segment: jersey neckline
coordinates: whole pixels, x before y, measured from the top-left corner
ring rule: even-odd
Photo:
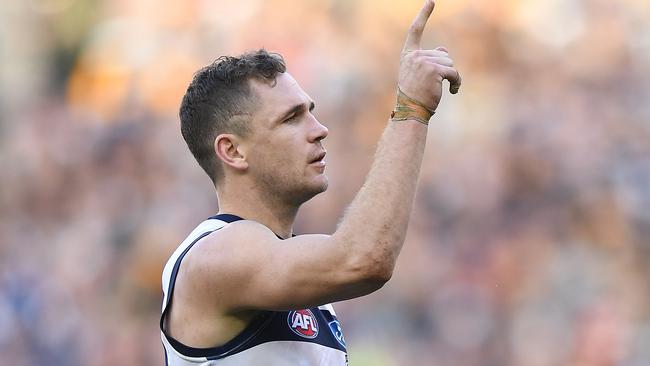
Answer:
[[[210,217],[207,219],[212,219],[219,220],[223,221],[227,223],[231,223],[237,221],[243,220],[245,219],[241,217],[233,214],[227,214],[223,213],[225,214],[218,214]]]
[[[225,214],[219,214],[209,217],[208,220],[219,220],[223,221],[227,223],[231,223],[236,221],[245,220],[247,220],[239,216],[233,214],[229,214],[223,213]],[[282,240],[286,240],[286,238],[281,237],[281,236],[274,232],[274,234],[278,239]],[[294,237],[297,235],[292,233],[290,237]]]

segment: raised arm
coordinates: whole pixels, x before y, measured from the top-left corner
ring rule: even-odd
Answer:
[[[349,253],[370,257],[370,270],[382,281],[390,278],[397,257],[404,241],[422,161],[428,126],[421,122],[428,121],[426,115],[410,119],[408,113],[400,121],[390,120],[379,143],[374,162],[363,187],[353,201],[339,227],[333,236],[334,240],[347,243],[354,249]],[[445,78],[451,82],[450,92],[456,93],[460,85],[460,78],[445,48],[438,48],[434,50],[422,50],[420,44],[423,31],[434,6],[434,1],[427,1],[411,25],[402,53],[398,82],[399,91],[434,112],[442,96],[442,82]]]
[[[401,56],[398,83],[398,103],[394,117],[389,121],[381,138],[372,167],[363,186],[349,207],[335,233],[331,235],[304,235],[281,241],[268,229],[262,225],[251,221],[236,222],[209,237],[192,251],[190,259],[193,263],[187,274],[207,288],[205,295],[213,299],[217,306],[227,311],[246,309],[288,309],[303,308],[365,295],[378,289],[391,277],[396,260],[404,241],[414,197],[425,145],[429,116],[437,107],[442,94],[442,81],[446,79],[450,82],[450,92],[456,93],[460,85],[460,78],[446,49],[422,50],[420,44],[423,31],[435,5],[433,1],[427,1],[411,25]]]

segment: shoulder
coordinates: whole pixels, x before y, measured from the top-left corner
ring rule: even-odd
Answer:
[[[211,279],[215,275],[222,275],[229,272],[244,270],[248,262],[254,262],[256,254],[260,252],[261,247],[274,240],[278,240],[270,229],[258,222],[247,220],[242,220],[228,224],[199,240],[189,252],[183,264],[185,274],[198,281],[206,277]]]
[[[197,243],[197,247],[195,253],[212,254],[215,250],[221,253],[233,250],[240,251],[252,246],[254,246],[261,242],[277,239],[273,232],[265,226],[255,221],[247,220],[241,220],[230,223],[208,235]]]

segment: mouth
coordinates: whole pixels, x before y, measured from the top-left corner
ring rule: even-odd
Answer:
[[[315,163],[321,164],[325,164],[325,161],[323,160],[326,155],[326,151],[323,151],[317,155],[311,160],[310,159],[309,164],[317,164]]]

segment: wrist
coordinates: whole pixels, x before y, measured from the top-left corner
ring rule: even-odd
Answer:
[[[406,95],[398,86],[397,99],[395,108],[391,113],[391,121],[399,121],[414,120],[423,124],[428,125],[430,118],[435,112],[416,100]]]

